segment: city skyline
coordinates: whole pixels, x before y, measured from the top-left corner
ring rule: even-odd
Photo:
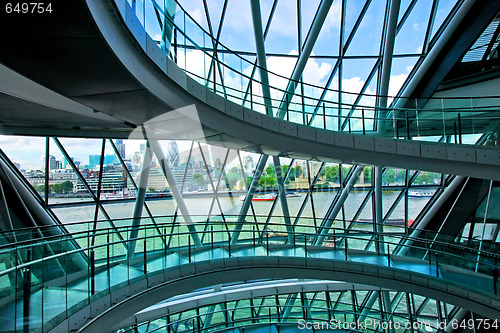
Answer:
[[[20,165],[19,169],[30,170],[43,170],[41,168],[45,155],[40,155],[39,151],[44,151],[46,143],[44,138],[34,137],[25,137],[0,135],[0,144],[2,144],[3,149],[13,162]],[[88,157],[101,154],[102,139],[89,139],[81,138],[75,139],[61,138],[60,140],[69,155],[83,166],[91,164]],[[122,140],[126,159],[133,161],[133,155],[137,153],[141,154],[141,145],[145,145],[145,140]],[[166,153],[169,141],[175,141],[178,147],[180,159],[180,163],[186,163],[191,145],[191,141],[179,140],[161,141],[161,144]],[[204,154],[208,164],[213,166],[217,158],[223,160],[225,152],[224,148],[202,144],[202,147],[210,147],[210,151],[217,153]],[[58,161],[64,162],[64,157],[57,147],[54,142],[50,141],[50,155],[54,156]],[[116,155],[111,146],[107,142],[105,151],[105,155]],[[191,157],[197,162],[201,160],[201,155],[195,148],[195,152]],[[242,158],[248,155],[255,155],[252,153],[240,152]],[[118,150],[120,151],[118,146],[114,140]]]

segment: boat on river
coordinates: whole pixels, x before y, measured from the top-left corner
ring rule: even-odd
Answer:
[[[434,195],[434,191],[430,190],[410,190],[408,193],[408,197],[420,198],[423,197],[431,197]]]

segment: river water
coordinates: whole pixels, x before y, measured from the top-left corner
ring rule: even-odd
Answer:
[[[221,211],[225,215],[238,215],[243,202],[238,197],[219,196],[217,201],[214,197],[190,197],[184,198],[191,215],[220,215]],[[312,199],[309,199],[301,215],[304,218],[310,218],[314,216],[319,220],[324,217],[335,196],[336,191],[328,192],[313,192]],[[87,221],[94,221],[95,205],[80,205],[75,207],[52,208],[54,212],[63,223]],[[132,218],[135,201],[109,202],[103,204],[106,211],[112,219]],[[349,195],[344,205],[345,218],[349,221],[353,218],[367,194],[367,190],[353,190]],[[146,202],[153,216],[173,215],[175,211],[175,201],[171,199],[157,199]],[[411,221],[416,218],[430,198],[426,197],[415,198],[410,196],[408,208],[408,217]],[[296,217],[305,198],[306,194],[301,192],[301,196],[287,198],[289,211],[292,218]],[[383,195],[383,210],[384,216],[398,196],[399,191],[384,190]],[[253,201],[254,210],[256,215],[268,216],[272,205],[272,201]],[[401,200],[389,219],[404,219],[404,201]],[[372,219],[372,204],[370,199],[360,214],[359,219]],[[69,202],[79,203],[87,200],[80,198],[50,198],[60,203]],[[282,207],[278,200],[272,216],[283,216]],[[100,211],[98,219],[101,220],[107,219]],[[342,219],[342,213],[338,213],[337,219]],[[143,216],[147,216],[147,212],[143,211]],[[314,213],[313,215],[312,203],[314,203]]]

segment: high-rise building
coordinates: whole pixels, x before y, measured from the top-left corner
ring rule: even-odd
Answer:
[[[94,166],[99,166],[101,161],[101,155],[89,155],[89,166],[92,168],[96,167]]]
[[[243,157],[243,165],[246,170],[253,170],[255,167],[255,162],[253,160],[252,156],[248,155]]]
[[[53,170],[57,169],[57,161],[54,155],[49,155],[49,170]],[[45,170],[46,166],[46,160],[44,156],[41,168],[42,171]]]
[[[126,158],[125,144],[124,144],[122,139],[117,139],[115,142],[116,147],[120,156],[124,159]]]
[[[222,162],[220,158],[216,158],[214,162],[214,168],[219,169],[223,168],[222,167]]]
[[[111,155],[106,155],[104,159],[104,165],[108,165],[119,164],[119,160],[117,156],[113,154],[109,154]]]
[[[169,141],[168,145],[167,160],[170,166],[173,167],[178,167],[180,162],[179,153],[178,147],[176,142],[174,141]]]

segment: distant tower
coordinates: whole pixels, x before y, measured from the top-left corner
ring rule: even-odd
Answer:
[[[121,159],[125,159],[125,144],[124,144],[122,139],[117,139],[115,143],[116,143],[116,147],[120,156],[123,158]]]
[[[216,158],[214,163],[214,167],[218,169],[221,169],[222,167],[222,163],[220,158]]]
[[[175,141],[170,141],[168,144],[168,151],[167,160],[171,166],[171,167],[175,167],[174,168],[179,166],[179,154],[178,147]]]
[[[49,155],[49,170],[55,170],[57,167],[57,162],[55,156],[51,155]],[[45,156],[43,159],[42,166],[41,170],[45,170],[46,162]]]

